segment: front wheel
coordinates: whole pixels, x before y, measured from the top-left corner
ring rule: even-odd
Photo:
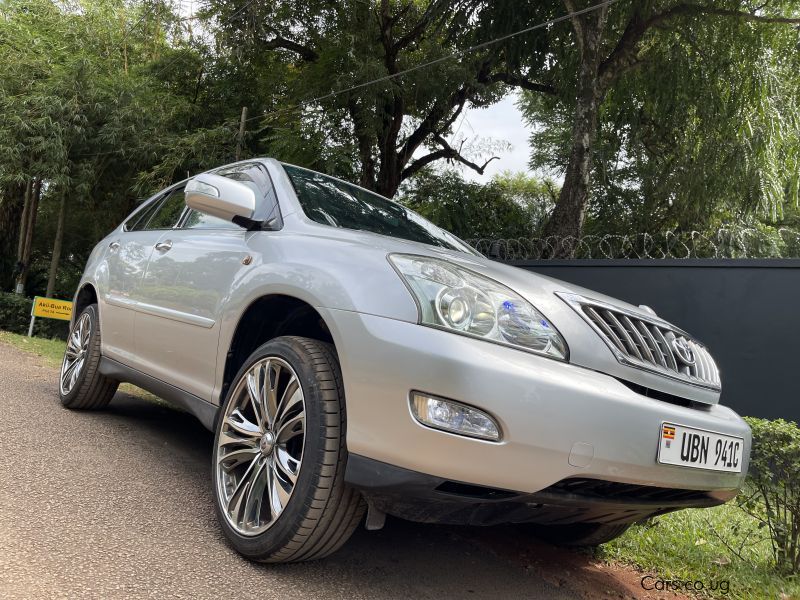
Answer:
[[[307,338],[288,336],[270,340],[252,354],[235,378],[217,419],[212,470],[217,517],[228,540],[236,550],[249,559],[265,562],[291,562],[317,559],[329,555],[346,542],[364,515],[365,504],[359,493],[344,484],[344,473],[346,461],[344,392],[338,360],[331,345]]]

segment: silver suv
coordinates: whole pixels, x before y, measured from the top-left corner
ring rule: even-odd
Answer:
[[[562,544],[595,545],[619,535],[634,521],[681,508],[718,505],[733,497],[746,475],[751,441],[748,426],[731,410],[718,404],[721,380],[715,363],[702,344],[646,307],[633,306],[595,292],[488,260],[452,235],[398,204],[342,180],[266,158],[221,167],[170,187],[149,199],[93,250],[76,294],[74,316],[60,378],[61,403],[71,409],[98,409],[110,402],[119,381],[132,382],[186,409],[214,433],[212,479],[218,521],[231,545],[250,560],[277,562],[316,559],[336,551],[364,519],[368,529],[381,528],[386,514],[422,522],[479,524],[514,523]]]

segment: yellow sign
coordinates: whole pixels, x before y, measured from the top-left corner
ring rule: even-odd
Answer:
[[[39,317],[63,320],[70,320],[72,312],[73,302],[37,296],[34,299],[31,315],[34,317]]]

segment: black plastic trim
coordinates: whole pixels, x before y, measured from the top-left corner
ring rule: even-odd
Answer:
[[[360,490],[372,505],[388,514],[414,521],[433,523],[486,525],[529,522],[542,524],[593,523],[628,523],[687,507],[707,507],[721,504],[735,496],[736,490],[703,491],[685,490],[626,484],[601,480],[565,479],[535,493],[526,493],[452,481],[402,468],[350,453],[345,474],[346,483]]]
[[[99,368],[102,374],[111,378],[130,383],[142,388],[185,410],[196,417],[208,430],[213,431],[219,407],[177,387],[153,377],[108,357],[102,357]]]
[[[679,406],[700,410],[709,411],[713,405],[670,394],[646,387],[621,378],[615,377],[618,381],[636,393],[646,397]]]

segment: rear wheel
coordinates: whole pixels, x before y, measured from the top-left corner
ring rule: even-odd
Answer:
[[[82,311],[75,320],[68,337],[60,374],[59,387],[59,394],[62,405],[71,409],[100,409],[105,407],[115,394],[119,382],[102,375],[99,371],[101,355],[101,339],[97,305],[92,303]]]
[[[317,559],[329,555],[346,542],[362,518],[366,506],[359,493],[344,484],[344,472],[346,463],[344,394],[338,360],[331,345],[307,338],[286,336],[269,341],[254,352],[237,375],[221,409],[216,428],[212,470],[217,517],[227,538],[236,550],[249,559],[265,562],[290,562]]]
[[[532,525],[534,535],[546,541],[556,545],[578,547],[591,547],[606,543],[620,536],[627,531],[631,524],[576,523],[561,525]]]

